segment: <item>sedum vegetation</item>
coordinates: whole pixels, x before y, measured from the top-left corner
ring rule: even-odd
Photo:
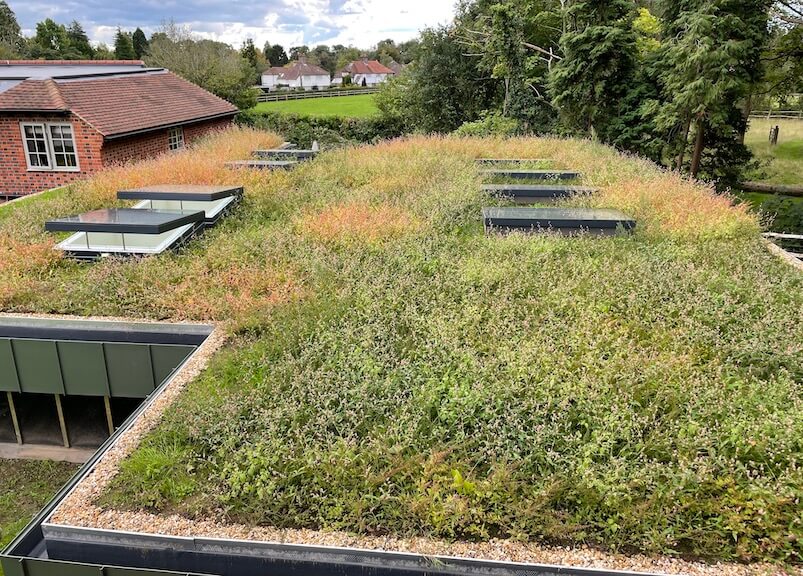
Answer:
[[[288,173],[226,172],[220,164],[276,137],[241,129],[212,139],[193,151],[109,172],[60,196],[18,204],[13,216],[0,219],[0,297],[5,310],[221,320],[232,338],[127,461],[101,501],[105,507],[216,517],[247,524],[480,540],[498,537],[596,545],[720,559],[801,561],[801,439],[803,435],[803,276],[767,252],[753,215],[704,186],[590,141],[419,137],[326,153]],[[246,182],[244,205],[181,252],[140,260],[106,260],[89,266],[62,260],[48,251],[55,238],[41,231],[45,218],[75,209],[108,204],[119,186],[170,180]],[[600,192],[571,203],[619,208],[639,219],[636,234],[622,237],[485,236],[478,211],[493,200],[483,196],[473,159],[479,156],[553,158],[555,167],[580,169]]]

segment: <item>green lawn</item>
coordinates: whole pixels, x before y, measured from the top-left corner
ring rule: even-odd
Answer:
[[[803,185],[803,120],[758,119],[752,118],[745,140],[761,166],[745,175],[745,180],[786,185]],[[737,192],[738,197],[749,203],[752,208],[762,213],[770,231],[803,234],[803,198],[763,193]],[[768,139],[770,129],[776,125],[780,126],[778,146],[770,146]]]
[[[803,120],[787,119],[762,119],[752,118],[750,122],[749,129],[746,135],[745,142],[750,148],[758,160],[762,163],[761,167],[746,176],[746,180],[789,185],[803,185]],[[778,146],[769,146],[769,135],[770,127],[780,126]]]
[[[378,113],[373,94],[364,94],[366,95],[343,96],[272,102],[259,103],[254,109],[258,111],[274,111],[309,116],[334,116],[360,118],[374,116]]]
[[[78,468],[76,464],[42,461],[0,460],[0,549],[6,546],[43,506],[67,481]]]
[[[803,276],[767,251],[754,218],[701,184],[594,142],[557,139],[482,139],[415,136],[380,144],[329,151],[289,172],[227,171],[222,163],[275,140],[240,130],[219,135],[194,151],[111,171],[54,198],[35,199],[0,223],[0,302],[7,311],[219,321],[231,338],[128,459],[101,500],[103,507],[205,518],[209,515],[248,525],[471,540],[506,538],[726,559],[800,561],[803,413]],[[57,258],[42,223],[49,217],[114,203],[114,190],[171,179],[228,183],[235,177],[246,185],[242,206],[176,254],[84,264]],[[638,219],[635,234],[605,238],[484,234],[480,208],[497,201],[482,194],[475,157],[552,158],[554,167],[579,169],[600,192],[569,204],[617,208]]]

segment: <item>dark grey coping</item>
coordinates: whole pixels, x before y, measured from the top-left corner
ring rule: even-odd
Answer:
[[[481,171],[482,175],[488,177],[502,177],[520,179],[575,179],[581,177],[581,173],[576,171],[564,170],[533,170],[511,169],[491,169]]]
[[[564,197],[579,194],[584,194],[598,192],[597,188],[578,186],[546,185],[514,184],[491,184],[482,186],[482,190],[490,193],[496,196],[515,198],[549,198]]]
[[[549,565],[499,561],[443,556],[428,556],[413,553],[340,547],[195,537],[180,537],[141,533],[122,532],[42,523],[42,530],[49,558],[80,563],[88,562],[107,566],[122,565],[121,559],[129,560],[125,565],[152,574],[154,569],[166,570],[170,574],[219,574],[229,576],[243,576],[255,574],[299,574],[319,576],[515,576],[604,576],[637,573]]]
[[[289,169],[298,164],[296,161],[270,160],[240,160],[228,162],[225,165],[230,168],[240,168],[263,169]]]
[[[0,318],[0,338],[13,338],[117,342],[199,345],[212,331],[212,327],[208,325],[110,321],[106,320],[78,320],[54,318],[42,318],[9,316]]]
[[[160,234],[191,223],[204,221],[205,215],[204,211],[176,211],[135,209],[127,208],[113,208],[96,210],[73,216],[47,221],[44,228],[48,231],[125,233],[138,234]]]
[[[261,159],[282,158],[289,158],[301,160],[313,158],[319,152],[314,150],[300,149],[264,149],[253,151],[254,156]]]
[[[551,162],[551,159],[541,158],[478,158],[474,160],[478,164],[489,165],[510,163],[511,164],[535,163],[546,162]]]
[[[232,196],[237,196],[243,194],[243,186],[190,185],[152,185],[142,187],[118,191],[117,196],[120,199],[176,200],[197,201],[213,201]]]
[[[486,227],[493,228],[516,229],[615,229],[620,225],[626,230],[631,230],[636,226],[636,221],[617,210],[609,209],[575,208],[537,208],[515,207],[487,207],[482,209],[483,219]]]

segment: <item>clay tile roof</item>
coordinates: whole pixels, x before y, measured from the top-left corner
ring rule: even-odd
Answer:
[[[0,94],[0,111],[71,111],[82,118],[106,138],[220,116],[235,115],[237,107],[168,71],[128,76],[67,81],[39,80],[27,80]]]
[[[271,67],[264,74],[279,76],[279,79],[288,80],[294,80],[302,76],[315,76],[324,75],[329,76],[329,72],[321,67],[308,63],[304,60],[300,60],[289,63],[283,67]]]
[[[13,111],[47,111],[62,112],[67,111],[68,107],[61,94],[55,82],[51,79],[43,80],[25,80],[5,92],[0,93],[0,110]]]
[[[352,62],[345,66],[341,73],[354,74],[394,74],[393,70],[383,65],[379,62],[375,60],[358,60]]]

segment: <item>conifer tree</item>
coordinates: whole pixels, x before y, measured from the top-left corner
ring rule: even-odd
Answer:
[[[675,164],[678,169],[683,167],[688,141],[693,132],[692,154],[689,169],[692,176],[697,176],[703,163],[705,150],[709,146],[709,158],[716,164],[738,165],[741,159],[749,159],[749,153],[740,142],[745,120],[741,115],[738,104],[748,95],[761,77],[760,55],[768,36],[767,27],[770,0],[683,0],[679,2],[666,0],[664,4],[664,23],[667,41],[662,57],[661,89],[666,99],[658,117],[659,126],[677,136],[671,139],[676,159]],[[724,176],[714,167],[708,167],[707,177]]]
[[[563,54],[562,58],[552,69],[550,80],[553,103],[559,110],[564,124],[587,134],[595,135],[605,129],[612,116],[617,104],[626,92],[634,74],[637,50],[636,37],[631,25],[636,15],[636,3],[630,0],[576,0],[568,2],[564,17],[565,32],[561,36],[560,44]]]
[[[17,51],[21,48],[22,42],[21,30],[15,14],[5,0],[0,0],[0,43],[8,49],[12,51]]]
[[[131,35],[129,33],[125,32],[118,28],[115,37],[115,42],[114,46],[115,58],[119,60],[136,60],[136,55],[134,49]]]
[[[145,34],[141,28],[137,27],[132,35],[132,41],[135,57],[138,59],[142,59],[148,50],[149,44]]]
[[[92,59],[94,56],[94,50],[90,43],[87,35],[82,26],[77,20],[73,20],[67,29],[67,36],[71,49],[76,52],[79,57],[86,59]]]

